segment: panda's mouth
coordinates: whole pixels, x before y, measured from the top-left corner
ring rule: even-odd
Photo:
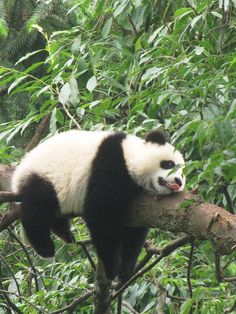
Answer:
[[[168,182],[164,179],[162,178],[164,177],[159,177],[159,179],[158,180],[160,185],[165,187],[169,189],[173,192],[175,192],[179,191],[180,187],[180,185],[175,182]]]

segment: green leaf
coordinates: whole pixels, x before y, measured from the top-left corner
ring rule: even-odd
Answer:
[[[64,105],[69,101],[70,93],[70,85],[68,82],[64,84],[59,93],[58,98],[59,102]]]
[[[70,87],[70,95],[69,99],[71,104],[75,107],[78,105],[79,101],[79,93],[77,81],[75,77],[73,76],[72,76],[69,81]]]
[[[197,55],[201,55],[204,51],[204,47],[198,46],[196,47],[195,48],[195,54]]]
[[[176,17],[180,17],[180,18],[184,17],[184,16],[189,14],[192,13],[192,9],[190,8],[185,7],[183,8],[177,9],[175,12],[174,16]]]
[[[24,56],[19,59],[15,64],[15,66],[22,62],[22,61],[26,60],[30,57],[43,51],[45,50],[43,49],[42,49],[28,53]]]
[[[64,116],[60,109],[57,108],[55,116],[56,120],[62,125],[64,125],[64,120],[65,122]]]
[[[113,17],[116,17],[122,13],[125,9],[128,3],[128,0],[125,1],[123,0],[121,4],[117,6],[117,7],[113,15],[115,16]]]
[[[111,32],[110,31],[112,24],[113,19],[112,17],[108,19],[104,25],[102,29],[102,35],[104,38],[108,36],[107,35]]]
[[[42,94],[51,89],[51,86],[49,85],[47,85],[45,86],[38,91],[36,95],[37,98]]]
[[[57,108],[55,107],[52,112],[50,120],[50,124],[49,129],[50,127],[50,131],[53,135],[56,132],[57,128],[57,120],[56,116],[57,112]]]
[[[73,42],[71,47],[71,51],[73,55],[74,56],[76,57],[80,55],[81,40],[81,36],[79,34],[79,36],[75,38]]]
[[[192,308],[193,300],[191,299],[187,299],[182,305],[180,309],[180,314],[189,314],[190,312],[191,306]]]
[[[190,26],[191,24],[191,28],[195,28],[194,27],[197,23],[202,17],[202,15],[199,15],[195,16],[192,20]]]
[[[27,75],[20,77],[11,84],[8,89],[8,94],[10,94],[11,90],[15,89],[13,88],[15,87],[28,77]]]
[[[122,91],[127,92],[127,89],[121,84],[111,77],[110,77],[105,74],[105,75],[103,74],[102,76],[107,79],[110,84],[115,87],[122,90]]]
[[[87,81],[86,88],[91,92],[95,89],[97,85],[97,81],[95,76],[93,76]]]

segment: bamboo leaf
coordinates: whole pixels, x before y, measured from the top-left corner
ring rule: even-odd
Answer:
[[[86,88],[91,92],[95,89],[97,85],[97,81],[95,76],[92,76],[88,81],[86,85]]]
[[[11,84],[8,89],[8,93],[9,95],[11,91],[19,84],[24,80],[29,77],[26,75],[21,77],[20,77]]]

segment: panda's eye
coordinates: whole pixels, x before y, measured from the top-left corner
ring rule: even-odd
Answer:
[[[171,160],[162,160],[160,164],[161,168],[166,169],[171,169],[175,167],[175,163]]]

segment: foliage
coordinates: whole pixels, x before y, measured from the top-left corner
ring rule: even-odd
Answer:
[[[236,104],[235,98],[236,42],[235,32],[236,18],[235,1],[215,1],[211,0],[189,1],[152,1],[137,0],[97,1],[82,0],[70,2],[70,12],[76,12],[78,24],[74,27],[48,35],[42,25],[44,11],[42,2],[28,22],[26,28],[34,27],[46,43],[36,51],[31,50],[17,61],[18,69],[5,65],[0,66],[1,86],[8,86],[8,94],[17,96],[27,93],[30,97],[30,110],[23,120],[15,120],[2,124],[0,138],[5,140],[0,154],[4,162],[8,162],[5,147],[14,155],[14,151],[10,146],[13,139],[19,137],[47,114],[51,112],[50,134],[78,126],[84,129],[99,129],[116,128],[141,135],[150,129],[161,126],[168,130],[172,139],[185,154],[187,160],[186,173],[190,190],[199,184],[199,191],[206,200],[220,205],[233,212],[236,205]],[[194,313],[221,313],[235,302],[235,286],[230,283],[217,283],[214,272],[214,255],[208,242],[195,248],[192,273],[193,297],[190,298],[185,276],[189,253],[187,248],[183,248],[163,261],[141,280],[129,288],[125,295],[126,306],[123,313],[131,313],[133,308],[140,313],[156,313],[158,288],[162,284],[167,294],[166,313],[189,313],[192,304]],[[6,245],[9,241],[7,234],[1,243],[3,253],[14,267],[13,272],[19,276],[18,282],[28,301],[16,298],[17,305],[25,313],[33,313],[32,303],[45,307],[45,299],[50,301],[46,310],[50,311],[66,304],[75,296],[92,285],[92,275],[87,260],[83,259],[79,248],[62,248],[57,255],[56,260],[51,263],[34,258],[36,268],[40,270],[48,288],[38,292],[30,291],[27,285],[29,273],[23,252],[19,251],[15,257],[11,253],[19,244]],[[223,263],[227,276],[235,276],[234,256],[224,258]],[[14,286],[11,272],[3,264],[4,285],[8,290]],[[160,245],[167,242],[168,237],[151,230],[151,237]],[[75,236],[81,240],[85,232],[84,226],[75,224]],[[90,313],[92,304],[87,300],[80,308],[80,313]],[[46,58],[30,64],[26,61],[45,51]],[[76,256],[75,262],[67,263],[68,255]],[[47,12],[45,18],[52,22],[54,17]],[[73,289],[65,290],[71,279]],[[42,76],[34,75],[43,67]],[[53,1],[47,3],[49,12]],[[29,67],[20,68],[26,62]],[[4,27],[0,22],[0,32]],[[79,282],[73,281],[75,277]]]
[[[67,4],[60,0],[50,0],[44,1],[28,0],[16,1],[0,0],[0,65],[9,68],[14,68],[23,71],[30,66],[35,63],[45,60],[47,54],[45,50],[40,48],[45,48],[45,38],[37,28],[39,23],[42,30],[43,29],[45,36],[50,36],[54,30],[69,29],[75,24],[75,16],[72,12],[68,15]],[[29,97],[28,93],[21,93],[17,95],[7,95],[7,90],[8,84],[3,78],[0,83],[0,97],[1,101],[0,116],[0,122],[4,122],[11,119],[23,118],[31,109]],[[18,65],[15,64],[17,60],[23,56],[28,52],[33,52],[31,51],[38,50],[37,54],[32,53],[31,57],[26,59]],[[45,67],[42,66],[34,71],[34,75],[38,77],[45,74]]]

